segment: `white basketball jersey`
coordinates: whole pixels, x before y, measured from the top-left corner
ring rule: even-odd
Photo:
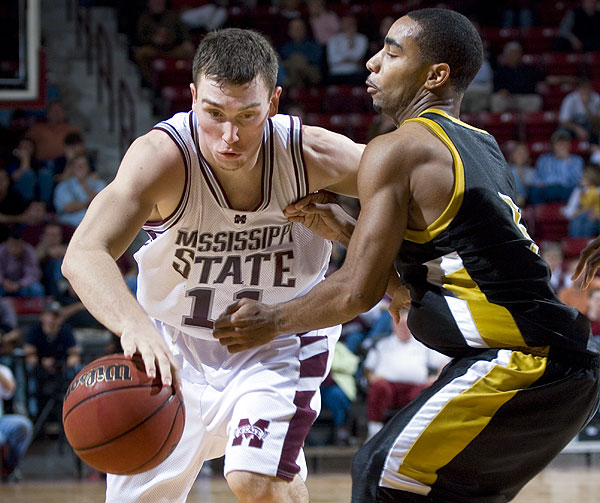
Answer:
[[[303,156],[301,122],[297,117],[277,115],[267,120],[263,140],[262,200],[252,211],[239,211],[232,209],[226,194],[198,147],[198,129],[195,114],[180,113],[154,126],[168,134],[178,147],[184,160],[186,172],[185,188],[180,203],[171,216],[161,222],[147,222],[143,228],[151,237],[135,255],[139,268],[137,298],[148,315],[198,338],[212,339],[213,321],[235,300],[248,297],[270,304],[285,301],[304,294],[324,278],[331,251],[331,243],[314,234],[301,224],[289,222],[283,214],[284,207],[308,194],[308,178]]]

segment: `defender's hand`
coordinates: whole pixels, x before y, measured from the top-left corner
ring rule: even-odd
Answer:
[[[571,278],[574,282],[583,274],[583,280],[581,286],[582,290],[587,288],[593,279],[600,265],[600,236],[599,236],[588,244],[581,252],[574,272]]]
[[[226,346],[230,353],[236,353],[268,343],[280,334],[277,329],[276,320],[277,308],[251,299],[244,298],[228,306],[214,323],[213,335],[219,341],[221,345]]]
[[[301,223],[313,232],[326,239],[339,242],[345,246],[348,242],[356,223],[354,219],[344,211],[332,194],[326,191],[321,191],[309,195],[290,205],[284,210],[284,214],[290,221]]]
[[[398,323],[400,319],[400,315],[399,314],[402,308],[409,307],[411,302],[410,293],[408,289],[404,286],[400,286],[394,291],[391,302],[388,308],[388,311],[392,317],[395,323]]]

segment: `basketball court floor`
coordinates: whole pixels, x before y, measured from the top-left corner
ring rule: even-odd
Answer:
[[[528,484],[513,502],[519,503],[593,503],[600,502],[600,468],[584,466],[552,466],[548,468]],[[66,480],[53,482],[24,482],[19,484],[0,486],[0,501],[8,503],[102,503],[104,499],[104,482],[71,481]],[[307,481],[312,503],[349,503],[351,483],[348,474],[313,474]],[[221,476],[212,476],[198,479],[188,498],[188,503],[237,503]]]

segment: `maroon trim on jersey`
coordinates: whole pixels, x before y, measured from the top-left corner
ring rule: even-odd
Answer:
[[[294,121],[292,116],[289,116],[290,122],[290,142],[291,156],[293,164],[294,169],[294,173],[296,181],[296,189],[297,199],[301,199],[303,197],[301,189],[300,176],[298,164],[296,160],[296,156],[294,150]]]
[[[184,145],[183,139],[180,139],[182,143],[180,144],[173,135],[171,131],[158,125],[152,128],[152,130],[159,130],[164,132],[168,135],[178,148],[184,162],[185,170],[185,175],[184,188],[180,200],[172,213],[166,218],[159,220],[149,220],[144,223],[143,227],[158,227],[163,225],[177,213],[181,207],[182,212],[176,221],[171,224],[170,228],[177,223],[183,214],[183,204],[186,199],[186,194],[189,190],[188,185],[190,182],[190,166],[182,145]],[[165,231],[157,231],[153,229],[153,232],[159,234]]]
[[[252,211],[255,212],[264,209],[269,205],[271,198],[274,167],[274,146],[273,127],[272,120],[268,118],[266,128],[268,137],[268,141],[263,141],[263,155],[261,187],[261,201],[256,205]],[[266,150],[267,144],[269,148],[268,153]]]
[[[301,347],[323,340],[328,338],[325,336],[304,336],[305,334],[310,332],[306,332],[302,333],[298,333],[297,335],[300,336],[300,341]]]
[[[317,415],[316,411],[310,408],[310,402],[316,391],[297,391],[294,398],[294,403],[297,407],[296,412],[290,421],[287,433],[282,448],[282,452],[276,474],[277,477],[290,481],[294,479],[295,475],[299,473],[300,468],[296,462],[299,452]]]
[[[305,160],[303,147],[302,124],[302,120],[303,119],[299,118],[300,127],[299,132],[299,147],[302,164],[302,173],[304,177],[306,190],[305,194],[301,195],[301,197],[305,197],[310,192],[309,186],[308,171]]]

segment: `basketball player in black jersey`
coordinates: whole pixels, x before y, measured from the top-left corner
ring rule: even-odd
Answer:
[[[492,503],[509,501],[566,446],[595,412],[599,398],[598,349],[590,336],[589,321],[576,310],[561,304],[549,285],[549,270],[521,221],[520,211],[514,202],[514,182],[495,139],[487,133],[459,120],[462,95],[480,67],[483,56],[482,43],[476,30],[464,16],[446,9],[422,9],[398,19],[389,30],[384,47],[366,63],[370,73],[367,84],[375,109],[396,122],[397,130],[373,139],[364,152],[359,169],[360,216],[356,225],[338,208],[320,204],[325,196],[317,195],[289,210],[289,216],[349,248],[343,267],[304,296],[282,304],[265,305],[245,298],[230,306],[216,323],[215,336],[232,351],[240,351],[284,333],[299,333],[347,321],[372,307],[388,290],[397,306],[410,301],[409,327],[419,341],[453,358],[435,383],[399,413],[356,454],[353,464],[353,502],[467,502]]]

